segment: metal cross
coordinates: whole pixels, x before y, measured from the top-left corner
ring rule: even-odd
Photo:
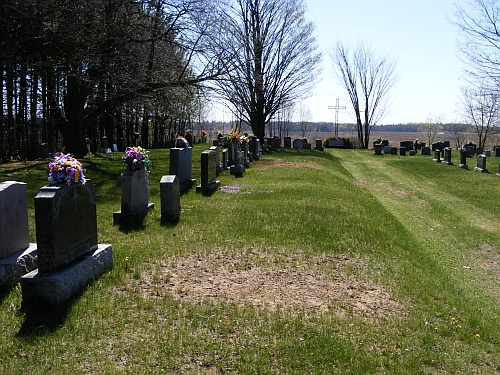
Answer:
[[[334,106],[328,106],[328,109],[335,109],[335,126],[334,128],[335,136],[338,137],[338,115],[339,109],[346,109],[346,107],[344,106],[339,106],[339,99],[336,99],[336,105]]]

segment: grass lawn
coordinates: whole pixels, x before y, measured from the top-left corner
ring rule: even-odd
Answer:
[[[224,172],[219,176],[221,187],[232,186],[233,195],[219,190],[209,198],[191,191],[181,197],[182,217],[177,225],[160,225],[159,180],[169,172],[169,149],[151,149],[153,168],[149,181],[150,200],[156,207],[147,217],[142,228],[127,230],[113,224],[112,213],[120,209],[121,154],[95,155],[80,159],[96,187],[99,242],[113,244],[114,268],[92,284],[65,309],[30,312],[23,310],[20,284],[0,294],[0,374],[468,374],[496,374],[500,372],[500,179],[497,175],[499,158],[488,158],[489,175],[474,171],[475,160],[469,158],[469,171],[459,168],[458,152],[453,152],[453,166],[435,163],[430,156],[375,156],[371,150],[275,150],[252,164],[241,179]],[[31,241],[36,243],[33,198],[47,181],[47,162],[0,164],[0,182],[11,180],[27,182]],[[193,177],[200,183],[200,153],[209,146],[197,145],[193,150]],[[71,240],[71,222],[63,234]]]

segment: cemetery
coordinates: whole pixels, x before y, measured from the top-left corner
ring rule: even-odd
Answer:
[[[302,368],[326,374],[340,358],[336,356],[326,360],[319,353],[305,357],[301,349],[305,340],[319,349],[319,341],[352,349],[345,358],[344,368],[358,373],[383,359],[385,366],[408,366],[413,373],[415,359],[429,355],[425,346],[413,344],[430,339],[437,345],[460,352],[460,356],[449,357],[439,354],[436,358],[445,369],[476,368],[471,356],[493,362],[498,353],[490,349],[500,333],[496,316],[500,213],[498,209],[498,178],[495,173],[476,173],[476,169],[496,169],[500,160],[494,153],[467,156],[468,150],[452,151],[445,146],[438,158],[450,168],[438,167],[431,156],[395,147],[376,145],[375,151],[328,148],[294,149],[286,139],[281,147],[256,148],[254,139],[231,155],[224,146],[204,144],[190,148],[192,162],[189,166],[169,149],[141,150],[149,167],[129,171],[123,152],[104,153],[98,158],[86,157],[74,164],[86,172],[74,175],[71,183],[58,184],[55,165],[48,169],[54,184],[47,180],[47,161],[35,161],[30,167],[36,174],[0,164],[0,199],[3,259],[32,248],[24,272],[3,288],[1,315],[4,327],[0,353],[8,356],[10,346],[38,359],[43,348],[36,343],[22,344],[24,336],[38,337],[54,366],[60,366],[55,341],[66,341],[65,349],[77,359],[64,364],[67,371],[88,373],[119,367],[141,374],[143,368],[159,366],[169,372],[198,372],[205,368],[246,373],[247,366],[264,373],[274,353],[284,353],[278,363],[289,372],[300,360]],[[5,373],[16,373],[29,365],[25,357],[12,355],[0,364]],[[353,344],[339,333],[339,328],[358,342],[369,339],[388,349],[372,352],[363,344]],[[137,181],[146,176],[147,184],[136,186],[124,179],[135,173]],[[196,188],[181,189],[180,179],[201,182]],[[15,219],[5,204],[17,201],[12,196],[20,198]],[[111,340],[114,352],[102,355],[102,343]],[[131,227],[120,223],[124,215],[140,224]],[[239,354],[217,357],[219,347]],[[235,163],[245,168],[241,176],[230,171]],[[78,348],[84,347],[92,360],[84,362]],[[458,198],[461,205],[441,203]],[[251,336],[241,333],[237,326],[253,332]],[[170,174],[179,164],[185,165],[177,174]],[[403,350],[408,358],[391,354]],[[476,167],[466,171],[463,161]],[[116,207],[122,207],[117,224]],[[484,314],[474,313],[480,305]],[[126,342],[114,338],[129,336]]]

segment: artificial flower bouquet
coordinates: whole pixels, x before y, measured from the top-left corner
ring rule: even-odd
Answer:
[[[122,160],[126,166],[126,170],[132,171],[141,170],[146,170],[147,174],[152,167],[152,163],[149,157],[149,151],[146,150],[139,146],[135,147],[128,147],[125,152],[126,153],[122,156]]]
[[[84,175],[85,170],[80,162],[69,154],[62,154],[55,158],[53,162],[49,162],[49,172],[48,179],[50,184],[66,184],[70,185],[73,183],[80,182],[85,185],[86,179]]]

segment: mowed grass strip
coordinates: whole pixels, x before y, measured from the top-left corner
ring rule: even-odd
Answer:
[[[0,344],[0,372],[18,374],[114,373],[258,374],[335,374],[498,373],[500,364],[498,315],[500,270],[498,176],[433,163],[431,157],[374,156],[370,150],[275,150],[252,164],[241,179],[230,175],[228,171],[220,175],[221,186],[237,187],[239,194],[217,192],[210,198],[191,191],[181,197],[181,221],[175,226],[160,226],[159,180],[168,173],[168,150],[152,150],[153,169],[150,178],[150,200],[156,207],[139,230],[123,231],[112,223],[112,213],[120,209],[121,154],[90,156],[81,160],[97,189],[99,242],[113,244],[114,268],[94,283],[64,311],[44,312],[32,317],[21,310],[21,291],[19,285],[3,293],[0,309],[2,329]],[[0,181],[13,180],[28,182],[30,235],[35,242],[33,198],[46,181],[46,163],[0,164]],[[193,177],[200,181],[200,155],[206,147],[197,145],[193,151]],[[322,308],[302,303],[307,293],[318,298]],[[241,299],[228,292],[241,287]],[[323,286],[331,292],[322,293],[313,286]],[[65,235],[71,238],[71,222]],[[243,289],[245,282],[254,290]]]

